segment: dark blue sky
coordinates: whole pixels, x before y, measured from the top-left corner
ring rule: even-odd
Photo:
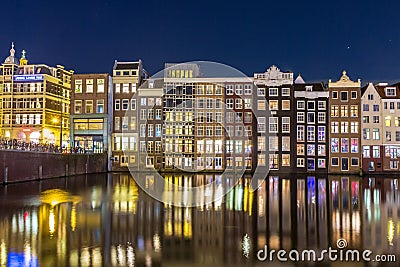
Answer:
[[[400,81],[400,22],[398,12],[400,5],[399,1],[336,1],[226,1],[210,0],[194,1],[164,0],[126,1],[108,0],[86,1],[45,1],[1,0],[0,56],[2,60],[9,54],[10,42],[14,40],[19,57],[22,49],[26,49],[31,63],[61,64],[80,73],[111,71],[114,60],[143,60],[145,67],[151,74],[160,70],[165,62],[180,62],[198,60],[207,60],[228,64],[249,75],[266,70],[272,63],[284,70],[291,70],[296,74],[301,73],[306,80],[338,79],[345,68],[352,79],[361,78],[363,82],[372,81]]]

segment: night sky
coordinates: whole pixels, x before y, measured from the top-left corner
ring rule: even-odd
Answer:
[[[342,70],[346,69],[351,79],[361,78],[363,83],[370,81],[400,81],[400,22],[398,13],[400,1],[319,1],[220,1],[216,0],[186,1],[170,0],[120,1],[116,0],[78,1],[43,1],[1,0],[0,60],[8,56],[11,41],[15,42],[18,55],[25,49],[30,63],[60,64],[78,73],[111,72],[115,59],[132,61],[142,59],[145,67],[152,74],[162,69],[165,62],[181,62],[197,60],[215,61],[232,66],[252,76],[254,72],[263,72],[274,63],[282,70],[292,70],[296,76],[299,72],[306,81],[337,80],[341,75]]]

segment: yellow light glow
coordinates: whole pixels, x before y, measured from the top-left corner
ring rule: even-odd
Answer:
[[[40,200],[42,203],[49,204],[52,206],[54,206],[61,203],[65,203],[70,202],[77,203],[81,201],[81,197],[79,196],[74,196],[67,192],[59,189],[51,189],[45,191],[41,193]]]
[[[389,218],[388,223],[388,241],[390,246],[393,246],[393,241],[395,233],[394,223],[393,222],[392,218]]]
[[[52,208],[50,208],[49,217],[49,229],[50,237],[52,237],[55,231],[55,220],[54,209]]]
[[[75,205],[72,205],[71,214],[70,222],[71,224],[72,231],[75,231],[76,225],[76,209]]]
[[[1,241],[0,250],[0,262],[1,266],[5,266],[7,262],[7,249],[6,244],[4,240]]]

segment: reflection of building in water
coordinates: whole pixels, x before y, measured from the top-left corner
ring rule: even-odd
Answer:
[[[308,248],[319,248],[328,246],[328,218],[327,203],[326,199],[327,195],[326,177],[322,177],[308,176],[297,180],[297,247],[305,249]]]
[[[142,193],[130,175],[114,174],[93,183],[80,177],[67,186],[62,181],[60,188],[69,188],[64,190],[54,189],[43,191],[39,198],[24,200],[20,206],[12,206],[12,196],[20,196],[17,192],[4,194],[8,200],[0,203],[0,265],[10,265],[17,260],[41,266],[159,266],[163,263],[178,266],[193,264],[215,266],[253,263],[243,255],[249,253],[251,259],[256,251],[268,244],[268,249],[306,249],[336,247],[337,238],[345,238],[351,248],[371,249],[376,253],[398,253],[400,232],[399,213],[399,180],[365,179],[362,195],[359,177],[346,177],[296,176],[296,180],[285,177],[270,176],[254,193],[250,185],[250,177],[239,178],[212,174],[168,175],[164,178],[173,183],[165,183],[166,200],[189,201],[187,191],[177,188],[176,185],[196,186],[201,188],[195,198],[197,207],[191,208],[171,206],[169,201],[165,205]],[[158,189],[151,177],[146,175],[146,182],[142,185],[151,191]],[[219,198],[226,189],[230,189],[223,199]],[[40,187],[32,189],[34,194],[41,191]],[[218,201],[210,203],[214,196]]]
[[[75,186],[91,189],[80,193],[82,198],[70,194],[65,191],[54,189],[43,192],[37,206],[18,208],[14,214],[4,214],[3,209],[0,224],[4,230],[0,232],[0,262],[23,261],[33,262],[30,266],[135,266],[151,263],[152,267],[159,265],[161,255],[162,231],[161,225],[162,217],[162,205],[145,195],[139,197],[138,188],[132,178],[128,175],[109,175],[106,185],[100,186],[91,186],[80,184]]]
[[[270,176],[266,181],[261,184],[257,191],[257,210],[258,214],[257,223],[258,236],[257,241],[257,247],[260,249],[267,245],[270,249],[291,248],[293,244],[293,226],[296,220],[293,221],[292,210],[294,206],[293,202],[294,198],[290,195],[292,182],[288,179],[282,179],[282,177],[274,176]]]
[[[165,202],[164,209],[164,226],[163,259],[178,261],[182,263],[189,264],[194,261],[203,264],[209,264],[213,266],[221,265],[225,262],[234,263],[245,261],[241,248],[243,239],[246,234],[250,237],[250,243],[256,236],[252,221],[253,205],[253,191],[250,187],[250,178],[243,178],[238,181],[235,177],[210,174],[196,174],[192,175],[165,175],[166,180],[163,197]],[[199,189],[194,197],[194,202],[187,200],[186,191],[178,188],[178,186],[195,186]],[[180,204],[193,203],[197,206],[193,208],[170,206],[171,202]],[[224,205],[222,192],[229,189]],[[251,250],[254,245],[250,244]]]
[[[363,247],[372,250],[374,254],[391,252],[399,255],[400,247],[400,198],[399,179],[366,178],[367,183],[365,185],[363,189],[363,243]]]
[[[337,240],[342,238],[346,240],[350,247],[358,248],[361,244],[360,236],[361,236],[361,212],[360,202],[361,196],[360,177],[352,176],[347,177],[329,176],[331,196],[329,199],[329,207],[332,214],[332,224],[331,245],[335,245]]]

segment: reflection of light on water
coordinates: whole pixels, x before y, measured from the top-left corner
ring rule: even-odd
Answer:
[[[87,248],[82,248],[81,256],[80,258],[81,266],[90,266],[90,256],[89,249]]]
[[[73,206],[72,204],[71,215],[70,222],[72,230],[73,231],[75,231],[76,225],[76,208],[75,203]]]
[[[279,241],[279,236],[275,234],[274,234],[270,236],[270,245],[272,249],[278,249],[279,247],[280,242]]]
[[[117,248],[117,257],[119,264],[121,264],[125,262],[124,250],[123,250],[121,245],[118,245]]]
[[[135,263],[135,257],[134,250],[131,244],[129,243],[128,242],[127,249],[127,256],[128,266],[133,267]]]
[[[0,249],[0,262],[1,266],[5,266],[7,261],[7,249],[6,244],[4,240],[1,240]]]
[[[92,209],[95,209],[96,207],[96,203],[93,199],[93,201],[91,201],[91,205]]]
[[[191,214],[189,208],[186,208],[185,211],[184,224],[183,228],[184,232],[184,237],[187,238],[191,238],[192,236],[192,229],[191,218]]]
[[[247,234],[243,237],[242,242],[242,252],[245,257],[248,258],[251,250],[251,245],[250,238]]]
[[[79,260],[78,251],[76,250],[72,250],[70,253],[70,265],[73,266],[78,266],[79,262]]]
[[[218,185],[215,193],[215,197],[214,208],[216,210],[220,210],[221,208],[222,203],[223,199],[223,189],[221,184],[219,185]]]
[[[98,247],[92,250],[92,260],[93,266],[102,266],[102,258],[101,251],[99,247]]]
[[[397,235],[400,236],[400,222],[398,222],[397,225]]]
[[[54,208],[52,207],[50,208],[49,217],[49,229],[50,237],[52,237],[55,231],[55,221]]]
[[[24,258],[25,266],[29,266],[31,261],[31,247],[29,242],[27,241],[25,241],[24,248]]]
[[[160,252],[161,248],[161,243],[160,236],[157,234],[156,233],[153,237],[153,244],[154,250],[156,253]]]
[[[263,196],[259,196],[258,201],[258,215],[259,217],[263,217],[264,215],[264,200]]]
[[[150,267],[152,265],[152,261],[150,255],[146,254],[145,259],[145,263],[147,267]]]
[[[388,223],[388,241],[390,246],[393,246],[393,242],[395,231],[394,222],[393,224],[393,219],[391,218],[389,218]]]

